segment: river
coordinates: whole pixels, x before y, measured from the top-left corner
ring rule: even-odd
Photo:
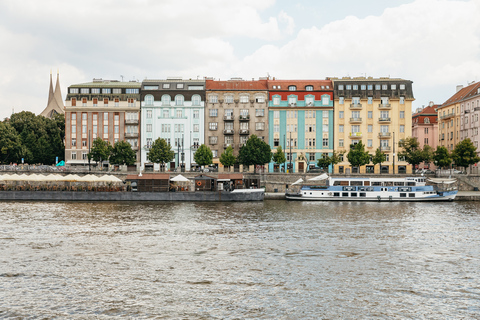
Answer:
[[[2,202],[0,206],[0,318],[37,319],[105,319],[122,318],[145,319],[480,319],[480,202],[419,203],[336,203],[269,201],[255,203],[134,203]]]

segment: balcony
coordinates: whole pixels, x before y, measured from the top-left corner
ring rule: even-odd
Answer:
[[[239,144],[238,145],[239,149],[240,148],[246,145],[244,144],[246,143],[241,143]]]
[[[226,135],[232,135],[234,134],[234,130],[232,129],[226,129],[222,132]]]
[[[361,139],[362,137],[362,133],[360,132],[350,132],[350,135],[349,135],[351,139]]]
[[[234,144],[232,143],[225,143],[224,145],[224,149],[228,148],[230,145],[233,149],[234,148]]]
[[[241,129],[239,133],[241,135],[248,135],[249,133],[249,129]]]
[[[239,118],[240,121],[249,121],[250,119],[249,115],[240,115]]]
[[[234,115],[225,115],[223,119],[225,120],[223,121],[234,121]]]
[[[379,105],[379,109],[385,109],[383,110],[387,109],[391,109],[391,104],[389,103],[382,103],[380,104]]]
[[[138,133],[125,133],[125,138],[138,138]]]
[[[455,116],[455,114],[456,113],[452,112],[445,115],[441,116],[440,117],[441,120],[450,118]]]
[[[389,132],[380,132],[379,134],[379,138],[384,139],[389,138],[391,137],[391,133]]]
[[[125,119],[125,124],[128,125],[137,125],[139,124],[139,120],[137,119]]]
[[[380,117],[378,120],[379,122],[384,123],[389,123],[391,122],[391,118],[389,117]]]
[[[389,146],[381,146],[381,151],[390,151],[391,149],[391,147]]]
[[[357,117],[355,118],[350,118],[350,123],[360,123],[362,122],[362,118],[361,117]]]
[[[354,103],[350,104],[350,109],[362,109],[362,104],[358,103]]]

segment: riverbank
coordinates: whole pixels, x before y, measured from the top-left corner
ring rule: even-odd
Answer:
[[[455,199],[455,201],[480,201],[480,191],[459,191]],[[285,194],[286,193],[276,192],[266,192],[265,195],[264,199],[267,200],[284,200],[286,199]]]

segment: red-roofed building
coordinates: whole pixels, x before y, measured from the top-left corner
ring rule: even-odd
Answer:
[[[420,149],[427,145],[431,146],[435,151],[438,144],[438,133],[437,108],[441,105],[436,105],[431,101],[428,106],[417,110],[417,112],[412,115],[412,137],[416,137],[420,145]],[[428,168],[432,169],[433,164],[429,164],[429,166],[421,165],[418,167],[423,168]]]

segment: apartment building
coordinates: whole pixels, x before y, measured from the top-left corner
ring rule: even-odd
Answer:
[[[142,121],[141,132],[141,156],[142,168],[147,171],[158,170],[175,170],[186,171],[194,170],[198,167],[194,159],[194,155],[199,146],[204,143],[205,80],[185,80],[181,78],[168,78],[164,80],[143,80],[141,91],[141,117]],[[175,153],[175,158],[165,168],[151,162],[146,158],[152,143],[158,138],[165,139]]]
[[[334,110],[335,134],[335,150],[340,153],[344,153],[342,161],[334,167],[334,173],[380,173],[384,173],[411,172],[411,166],[397,156],[399,149],[398,144],[400,140],[412,136],[412,103],[414,99],[412,88],[412,81],[400,79],[388,78],[357,77],[355,78],[345,77],[343,78],[331,78],[334,84],[335,106]],[[361,168],[352,168],[346,157],[351,145],[357,144],[360,140],[365,146],[367,151],[373,155],[379,146],[386,155],[386,161],[380,165],[369,164]]]
[[[213,166],[223,172],[223,166],[219,160],[220,156],[228,146],[232,146],[236,156],[240,149],[252,134],[267,142],[268,140],[268,87],[266,78],[257,80],[244,80],[240,78],[235,78],[225,81],[214,80],[207,77],[206,82],[205,131],[205,144],[212,150],[213,156]],[[244,168],[240,165],[234,165],[234,171],[241,171],[253,170],[253,168]]]
[[[140,88],[141,84],[135,81],[123,82],[112,80],[93,79],[92,82],[69,86],[65,102],[65,160],[67,165],[88,165],[87,155],[94,139],[99,137],[108,142],[112,145],[118,141],[124,140],[130,143],[132,147],[137,153],[137,165],[141,159],[138,151],[139,141],[139,136]]]
[[[333,128],[334,123],[333,112],[334,103],[332,82],[328,80],[277,80],[273,79],[268,81],[269,99],[269,144],[273,150],[281,146],[286,155],[287,161],[286,165],[289,172],[306,172],[309,167],[315,167],[317,160],[325,155],[332,155],[334,143]],[[284,166],[270,163],[269,171],[285,171]]]
[[[431,101],[428,106],[421,108],[417,109],[415,113],[412,116],[412,137],[416,137],[419,143],[420,148],[424,148],[425,145],[429,145],[434,150],[436,150],[438,143],[438,124],[437,109],[440,105],[436,105]],[[435,167],[433,163],[427,164],[420,164],[419,167],[422,168],[434,169]]]

